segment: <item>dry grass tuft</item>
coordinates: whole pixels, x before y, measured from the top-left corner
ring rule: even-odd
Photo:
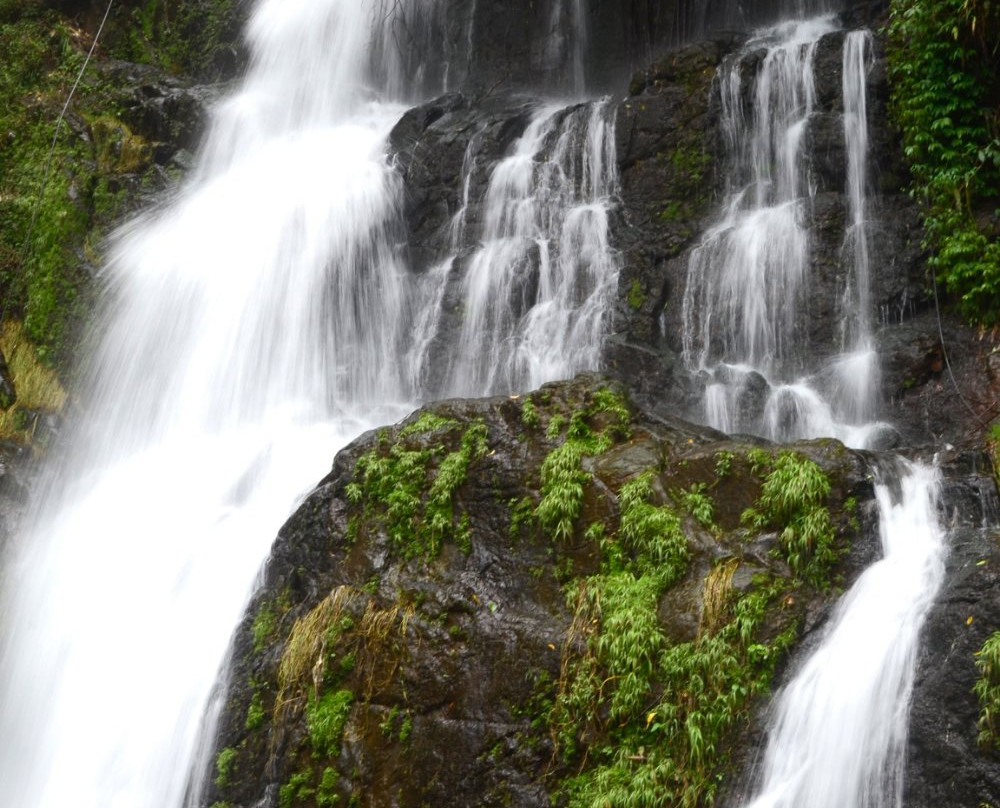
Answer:
[[[731,594],[733,577],[740,564],[739,559],[731,558],[716,565],[705,578],[703,593],[703,608],[698,632],[699,636],[712,636],[728,622],[727,609]]]
[[[10,439],[25,443],[33,442],[36,421],[29,413],[39,411],[58,413],[65,407],[67,395],[54,371],[40,363],[34,347],[24,334],[20,321],[8,320],[0,328],[0,348],[5,356],[17,395],[17,403],[7,411],[0,411],[0,438]]]

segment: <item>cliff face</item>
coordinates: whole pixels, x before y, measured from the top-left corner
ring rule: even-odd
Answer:
[[[426,91],[452,90],[404,115],[389,147],[405,186],[404,214],[413,272],[427,272],[450,251],[450,221],[463,204],[462,167],[473,155],[466,218],[481,223],[487,177],[528,125],[533,105],[518,93],[528,86],[573,87],[575,36],[585,35],[584,80],[613,94],[619,191],[610,232],[622,266],[605,366],[613,381],[586,377],[519,397],[442,403],[349,447],[280,534],[261,587],[237,633],[204,805],[538,805],[585,794],[616,804],[624,790],[660,804],[704,804],[716,790],[735,799],[760,742],[767,694],[822,625],[834,597],[827,585],[847,583],[877,554],[867,457],[828,441],[786,447],[797,464],[830,484],[805,505],[828,513],[836,558],[829,570],[793,566],[779,538],[789,519],[742,520],[747,508],[765,514],[767,480],[786,449],[745,443],[675,419],[693,414],[705,383],[682,368],[680,322],[690,251],[710,223],[723,186],[716,70],[747,38],[729,30],[781,13],[777,3],[754,4],[746,17],[734,3],[592,2],[577,33],[569,30],[572,3],[455,1],[424,4],[430,21],[406,55],[415,71],[433,54],[451,53],[451,75],[424,71]],[[114,221],[182,177],[205,123],[205,107],[246,61],[237,33],[247,3],[119,3],[103,56],[72,109],[53,199],[80,227],[58,234],[73,269],[66,286],[20,273],[20,241],[5,242],[0,256],[4,297],[23,313],[46,312],[44,292],[86,297],[103,236]],[[907,174],[889,116],[882,43],[868,79],[877,231],[872,240],[885,418],[896,425],[901,448],[974,443],[1000,384],[993,340],[938,309],[927,285],[916,206],[902,190]],[[907,804],[940,808],[999,804],[1000,763],[976,745],[975,651],[1000,622],[995,592],[1000,564],[992,470],[980,454],[953,452],[943,459],[952,543],[945,588],[928,621],[914,696]],[[835,259],[843,244],[846,218],[840,97],[842,32],[823,38],[817,60],[817,112],[809,127],[816,201],[806,213],[816,244],[809,303],[809,343],[828,344],[837,327]],[[55,36],[63,46],[96,29],[103,4],[65,0]],[[60,71],[48,91],[24,106],[32,122],[54,114],[67,80]],[[22,229],[32,184],[0,199],[0,216]],[[26,137],[20,128],[3,148],[27,165],[48,137]],[[842,15],[847,26],[880,23],[883,3],[856,3]],[[0,482],[13,520],[22,506],[16,472],[5,469]],[[460,333],[462,311],[446,313],[438,338],[443,348]],[[656,546],[641,526],[647,522],[672,541]],[[430,374],[426,389],[440,395],[445,383]],[[188,51],[174,49],[198,33]]]
[[[233,665],[206,804],[359,805],[541,806],[576,793],[602,794],[614,802],[649,776],[649,804],[707,801],[730,766],[735,738],[795,640],[818,625],[831,601],[829,581],[850,579],[871,555],[872,493],[864,459],[832,441],[765,449],[731,441],[720,434],[638,412],[600,378],[582,377],[525,396],[434,404],[393,427],[363,437],[337,457],[333,470],[280,533],[261,588],[236,635]],[[768,481],[779,467],[820,482],[814,494],[758,530],[742,528],[748,507],[767,515]],[[777,534],[808,510],[827,520],[830,556],[790,561]]]

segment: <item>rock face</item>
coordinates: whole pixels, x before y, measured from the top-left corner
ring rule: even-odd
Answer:
[[[612,231],[622,259],[613,332],[605,365],[642,407],[621,423],[604,405],[603,382],[585,378],[518,398],[446,402],[350,447],[280,535],[260,589],[239,631],[205,804],[252,805],[541,805],[580,794],[611,805],[658,765],[656,804],[705,804],[722,777],[721,802],[743,800],[744,779],[764,742],[767,684],[788,674],[787,650],[798,640],[801,654],[818,635],[833,603],[821,588],[793,584],[788,564],[776,558],[778,523],[755,539],[740,520],[744,510],[759,505],[768,478],[754,447],[675,420],[668,413],[693,414],[702,390],[680,363],[680,314],[689,252],[712,220],[722,182],[716,70],[746,37],[720,33],[649,61],[614,98],[620,196]],[[882,45],[876,37],[876,59],[868,78],[872,155],[872,256],[885,415],[909,447],[967,444],[1000,383],[990,340],[939,309],[925,279],[917,210],[902,190],[906,170],[887,113],[888,89]],[[946,457],[942,518],[952,519],[948,578],[928,621],[914,694],[906,804],[961,807],[998,804],[1000,763],[976,746],[975,651],[996,627],[997,499],[989,466],[974,452]],[[403,214],[415,273],[427,272],[452,249],[450,222],[462,205],[470,231],[482,223],[486,179],[528,125],[535,103],[512,94],[524,66],[545,72],[534,40],[511,33],[525,20],[512,13],[505,35],[483,45],[484,66],[507,58],[508,71],[466,75],[464,87],[406,113],[389,142],[406,191]],[[652,471],[644,505],[670,508],[682,525],[688,554],[675,580],[656,583],[643,633],[688,661],[715,641],[724,644],[747,691],[710,737],[707,762],[667,732],[657,717],[670,713],[685,727],[703,705],[670,700],[691,697],[692,678],[680,686],[638,650],[623,669],[608,650],[621,627],[611,603],[632,601],[612,587],[609,568],[643,581],[642,552],[630,536],[631,485]],[[808,214],[814,242],[807,338],[828,346],[836,329],[837,263],[845,229],[840,32],[823,38],[816,57],[817,111],[808,131],[816,196]],[[878,554],[866,458],[827,442],[792,448],[820,465],[833,484],[827,501],[840,540],[854,540],[835,570],[845,584]],[[611,15],[605,61],[624,77],[635,53],[659,43],[666,12],[632,4],[590,4],[591,13]],[[752,661],[747,640],[731,640],[732,620],[756,596],[766,604],[750,630],[761,657]],[[679,5],[668,12],[700,32],[727,15],[719,4],[701,18]],[[846,27],[878,23],[882,5],[862,2],[843,14]],[[642,702],[622,707],[622,682],[629,673],[644,677]],[[577,428],[597,443],[562,455]],[[462,312],[455,306],[438,339],[453,337]],[[565,491],[550,476],[559,462],[570,462]],[[435,484],[463,467],[446,498]],[[725,665],[718,664],[709,689],[725,684]],[[697,518],[699,503],[712,513],[708,524]],[[464,165],[478,166],[463,188]],[[426,389],[440,389],[442,380],[429,375]],[[503,51],[514,40],[529,51]],[[552,504],[561,489],[570,505]],[[745,93],[752,92],[752,54]],[[721,580],[721,613],[713,594]]]
[[[332,471],[282,530],[267,567],[264,583],[238,632],[207,804],[254,805],[542,806],[569,789],[598,788],[615,749],[628,748],[626,766],[641,775],[657,755],[650,747],[669,730],[648,716],[672,708],[679,727],[700,727],[714,755],[704,764],[680,747],[658,762],[678,769],[657,787],[662,802],[710,795],[729,758],[730,744],[801,625],[813,626],[830,600],[825,590],[794,582],[777,537],[786,524],[771,521],[760,531],[741,528],[741,513],[765,502],[769,470],[786,461],[818,470],[829,485],[818,501],[837,547],[850,540],[856,550],[815,579],[822,588],[832,573],[851,578],[870,550],[872,492],[863,458],[832,441],[791,446],[790,460],[703,429],[639,413],[600,379],[585,376],[526,396],[435,404],[394,427],[364,436],[337,457]],[[671,524],[680,542],[650,567],[639,523],[654,518],[659,536]],[[702,682],[703,693],[678,693],[675,667]],[[645,677],[634,703],[626,684],[614,684],[620,675]],[[742,693],[712,720],[718,699],[732,685]],[[606,649],[638,629],[640,650]],[[659,646],[671,665],[642,655]]]
[[[977,745],[977,731],[980,707],[972,688],[977,676],[974,654],[1000,625],[1000,546],[996,530],[1000,509],[987,457],[974,454],[944,458],[942,466],[949,473],[943,493],[950,539],[944,587],[930,613],[924,633],[918,665],[911,714],[909,759],[905,804],[916,806],[968,806],[997,805],[1000,800],[1000,762],[996,754]]]

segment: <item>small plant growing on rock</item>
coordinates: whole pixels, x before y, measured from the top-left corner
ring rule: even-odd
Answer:
[[[831,488],[829,479],[815,462],[795,452],[785,451],[778,455],[764,481],[760,498],[754,508],[747,509],[742,515],[742,521],[754,530],[774,529],[780,531],[779,540],[782,552],[792,571],[813,585],[821,588],[828,584],[826,577],[829,567],[836,559],[833,524],[825,502]]]
[[[979,733],[978,740],[981,747],[993,747],[996,751],[1000,751],[1000,630],[989,637],[976,655],[976,665],[980,674],[974,686],[974,692],[978,696],[980,704]]]

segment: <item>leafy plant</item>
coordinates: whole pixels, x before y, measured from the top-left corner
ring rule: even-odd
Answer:
[[[793,572],[802,576],[814,586],[823,587],[829,584],[827,578],[829,568],[836,559],[834,527],[825,501],[830,492],[830,481],[816,463],[795,452],[785,451],[780,453],[774,461],[772,469],[765,479],[756,507],[748,509],[742,515],[743,522],[755,530],[772,529],[780,530],[779,541],[785,558]]]
[[[973,687],[980,703],[979,734],[978,739],[980,746],[991,747],[1000,752],[1000,630],[989,637],[980,650],[976,652],[976,665],[980,676]]]
[[[984,204],[996,204],[996,189],[1000,180],[1000,117],[990,100],[1000,89],[996,59],[1000,40],[1000,7],[990,0],[892,0],[889,54],[895,116],[903,132],[904,149],[912,174],[911,194],[921,202],[925,232],[924,246],[932,251],[930,263],[947,290],[957,296],[963,313],[973,322],[995,324],[1000,310],[1000,241],[980,226],[977,216]]]

